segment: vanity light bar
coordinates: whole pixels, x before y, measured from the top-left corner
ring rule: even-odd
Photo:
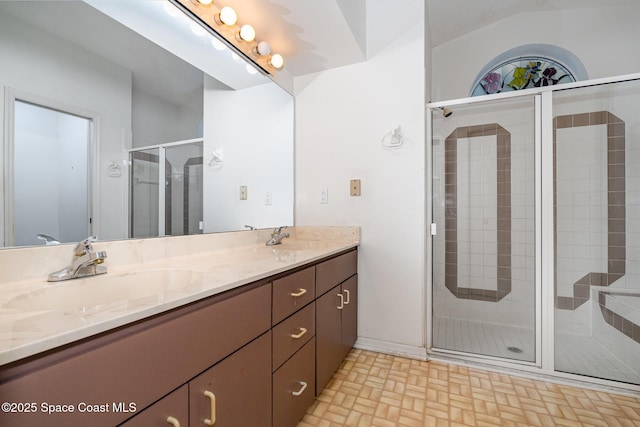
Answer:
[[[271,52],[271,46],[265,41],[257,42],[254,28],[246,23],[240,27],[237,23],[237,13],[230,7],[226,6],[220,10],[215,5],[213,0],[169,0],[193,18],[210,28],[213,32],[222,37],[225,41],[266,73],[273,75],[275,71],[283,68],[284,62],[282,55]]]

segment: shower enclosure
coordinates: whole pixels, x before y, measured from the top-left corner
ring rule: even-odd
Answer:
[[[636,389],[640,381],[640,75],[429,104],[428,117],[431,149],[429,154],[431,227],[430,292],[428,345],[431,355],[477,360],[491,364]],[[441,112],[445,106],[454,112],[446,118]]]
[[[203,144],[201,139],[197,139],[130,150],[129,215],[129,236],[139,238],[161,236],[197,234],[202,233],[203,204]]]

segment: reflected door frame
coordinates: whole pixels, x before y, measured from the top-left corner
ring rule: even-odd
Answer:
[[[87,236],[100,233],[99,200],[93,196],[98,194],[99,182],[99,138],[100,118],[99,114],[82,109],[75,106],[65,104],[20,90],[4,86],[4,129],[2,153],[2,161],[3,171],[0,175],[0,188],[3,188],[4,197],[0,197],[0,242],[6,247],[15,246],[14,213],[15,188],[14,175],[15,118],[15,107],[16,101],[24,102],[41,107],[84,118],[90,121],[90,129],[89,134],[87,186],[89,204],[88,208],[89,220]]]

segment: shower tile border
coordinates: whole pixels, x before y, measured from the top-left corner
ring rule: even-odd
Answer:
[[[554,296],[556,309],[567,310],[574,310],[590,300],[590,286],[609,286],[626,274],[626,192],[625,159],[626,155],[625,122],[621,119],[608,111],[598,111],[569,115],[558,116],[553,119],[553,154],[554,218],[554,250],[557,254],[557,129],[561,129],[601,125],[607,125],[607,183],[608,217],[607,221],[608,249],[608,268],[606,273],[589,272],[573,284],[573,296],[559,296],[557,280],[557,256],[554,262]]]
[[[511,270],[511,134],[504,128],[496,123],[461,127],[456,128],[445,140],[445,286],[456,298],[492,302],[498,302],[510,293],[512,288]],[[497,235],[497,249],[496,290],[462,287],[458,283],[458,251],[457,218],[458,209],[457,196],[457,147],[458,139],[480,137],[485,136],[496,136],[496,143]]]
[[[598,304],[604,320],[605,322],[636,342],[640,343],[640,325],[639,325],[619,314],[607,307],[606,303],[608,295],[616,295],[636,297],[640,298],[640,293],[612,292],[614,291],[598,291]]]

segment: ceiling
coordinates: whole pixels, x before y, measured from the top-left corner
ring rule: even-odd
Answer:
[[[428,17],[427,38],[434,47],[468,33],[519,13],[547,10],[606,7],[637,4],[638,0],[513,0],[398,0],[394,2],[379,0],[324,0],[320,1],[282,0],[214,0],[217,7],[232,6],[238,12],[239,24],[251,23],[256,30],[258,40],[268,40],[274,52],[281,53],[285,59],[285,69],[281,73],[289,79],[366,60],[424,20],[425,10]],[[19,1],[0,1],[0,14],[11,5],[40,3],[41,8],[38,14],[29,13],[28,19],[35,20],[69,40],[73,40],[87,49],[93,49],[92,43],[108,43],[112,56],[118,58],[118,62],[134,70],[134,75],[154,75],[163,79],[158,84],[169,97],[183,89],[173,86],[188,84],[188,79],[176,80],[174,75],[192,76],[195,82],[199,74],[180,61],[169,61],[170,54],[154,46],[146,40],[132,42],[131,34],[99,39],[98,34],[111,34],[117,23],[103,16],[99,26],[85,24],[81,14],[90,8],[82,2],[56,1],[31,2]],[[131,47],[133,43],[144,44],[150,53],[143,61]],[[141,84],[154,84],[152,80],[141,79]],[[19,7],[14,7],[12,13],[20,14]],[[84,0],[90,3],[97,3],[101,0]],[[190,90],[197,90],[193,82]],[[396,6],[393,10],[389,10],[390,5]],[[22,20],[28,18],[23,12]],[[393,19],[388,18],[393,11]]]
[[[545,10],[565,10],[591,8],[608,8],[629,5],[638,5],[638,0],[503,0],[426,0],[431,44],[434,47],[514,15],[521,13],[533,12]]]

